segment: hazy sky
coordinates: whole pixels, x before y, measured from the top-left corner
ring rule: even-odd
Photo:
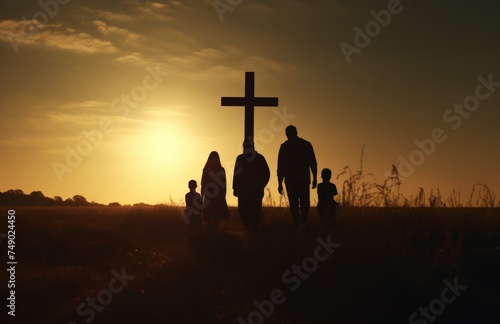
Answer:
[[[64,198],[79,194],[97,202],[154,203],[183,199],[189,179],[200,180],[203,167],[211,150],[219,151],[231,188],[234,159],[240,153],[243,136],[243,108],[220,106],[220,96],[244,96],[244,71],[255,71],[256,96],[279,96],[280,108],[256,108],[255,129],[257,148],[267,159],[272,176],[269,186],[274,197],[278,199],[276,175],[277,154],[280,144],[285,140],[284,127],[288,124],[297,125],[299,136],[313,142],[320,170],[328,166],[336,176],[347,164],[354,170],[359,168],[361,151],[364,144],[364,169],[380,182],[395,163],[405,179],[402,189],[406,195],[415,195],[420,187],[427,190],[439,188],[446,196],[453,189],[460,190],[464,203],[475,183],[485,183],[500,195],[500,152],[498,148],[500,113],[500,26],[498,1],[399,1],[295,0],[145,1],[49,0],[45,2],[1,0],[0,5],[0,151],[0,191],[19,188],[26,193],[39,189],[48,197],[59,195]],[[228,190],[228,203],[237,203]],[[332,179],[341,188],[343,179]]]

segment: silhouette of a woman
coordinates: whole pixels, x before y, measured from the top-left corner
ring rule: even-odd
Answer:
[[[214,232],[216,229],[219,220],[230,218],[226,200],[226,174],[224,169],[221,164],[219,155],[216,151],[212,151],[210,154],[203,170],[201,185],[201,193],[203,205],[203,218],[207,225],[209,232]]]

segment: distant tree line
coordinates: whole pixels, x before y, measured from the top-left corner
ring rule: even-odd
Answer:
[[[88,202],[84,196],[80,195],[76,195],[71,198],[68,198],[64,200],[60,196],[56,196],[53,198],[47,197],[40,191],[34,191],[29,194],[25,194],[22,190],[18,189],[12,189],[7,191],[0,194],[0,205],[5,206],[103,206],[95,202]]]
[[[34,191],[29,194],[25,194],[21,189],[12,189],[5,192],[0,192],[0,206],[107,206],[93,201],[89,203],[83,195],[75,195],[71,198],[64,199],[60,196],[56,196],[52,198],[44,196],[44,194],[40,191]],[[121,207],[122,205],[117,202],[113,202],[106,205],[112,207]],[[150,206],[150,205],[142,203],[137,203],[131,206],[140,207]],[[123,205],[127,207],[131,205]]]

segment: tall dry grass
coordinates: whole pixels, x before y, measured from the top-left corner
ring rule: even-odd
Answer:
[[[500,200],[496,200],[496,196],[486,184],[474,184],[469,199],[464,205],[461,200],[461,193],[455,190],[447,197],[443,197],[439,189],[432,189],[427,193],[424,188],[419,188],[417,195],[408,198],[401,194],[401,187],[403,183],[396,166],[392,164],[391,174],[385,179],[381,183],[377,181],[373,174],[363,172],[363,167],[364,145],[361,154],[360,168],[353,172],[348,165],[338,174],[336,178],[340,183],[340,189],[338,200],[345,206],[370,207],[449,207],[453,208],[464,207],[482,207],[489,208],[500,207]]]

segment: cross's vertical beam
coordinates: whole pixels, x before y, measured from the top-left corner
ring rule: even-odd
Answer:
[[[244,135],[244,139],[250,141],[248,142],[253,142],[254,134],[254,101],[253,103],[255,89],[254,86],[254,72],[245,72],[245,114]]]

